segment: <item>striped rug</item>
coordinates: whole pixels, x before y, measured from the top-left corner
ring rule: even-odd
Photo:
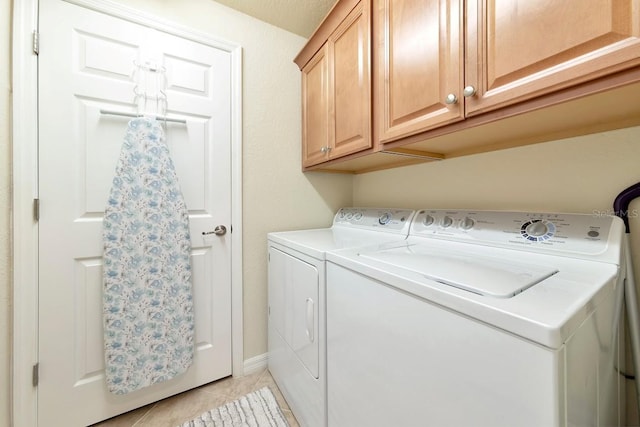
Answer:
[[[269,388],[264,386],[264,388],[248,394],[236,400],[202,414],[194,419],[183,424],[178,427],[290,427],[285,419],[282,412]]]

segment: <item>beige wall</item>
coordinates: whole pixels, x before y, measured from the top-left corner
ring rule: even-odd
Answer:
[[[11,277],[10,244],[11,233],[10,222],[11,173],[10,122],[11,87],[10,78],[10,28],[11,2],[4,1],[0,3],[0,426],[9,426],[10,392],[9,386],[10,378],[10,366],[11,290],[10,283]]]
[[[361,175],[354,177],[354,203],[360,205],[387,205],[416,208],[456,208],[546,211],[590,213],[597,211],[611,212],[613,200],[624,189],[640,180],[640,126],[608,132],[487,153]]]

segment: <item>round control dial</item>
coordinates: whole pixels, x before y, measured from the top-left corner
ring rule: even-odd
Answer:
[[[548,232],[548,228],[546,224],[545,224],[541,221],[535,221],[528,225],[525,229],[525,230],[530,236],[539,237],[544,235]]]
[[[453,220],[452,218],[448,216],[444,216],[441,221],[440,225],[444,228],[448,228],[449,227],[453,224]]]
[[[423,218],[423,223],[425,226],[429,226],[433,224],[434,224],[435,220],[433,216],[429,215],[425,215],[424,220]]]
[[[553,236],[556,230],[555,225],[548,221],[540,219],[534,219],[526,222],[521,226],[520,232],[523,238],[527,240],[535,242],[539,242],[547,240]]]
[[[388,213],[384,213],[384,214],[380,216],[378,220],[379,224],[384,225],[386,225],[391,219],[391,215]]]
[[[475,223],[474,220],[468,217],[466,217],[460,221],[460,228],[464,230],[469,230],[473,227]]]

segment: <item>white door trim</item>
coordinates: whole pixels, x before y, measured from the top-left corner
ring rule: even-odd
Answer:
[[[11,403],[11,425],[37,426],[37,389],[32,386],[33,365],[38,361],[38,225],[34,218],[33,200],[38,197],[38,166],[37,162],[38,138],[37,120],[38,108],[38,60],[32,49],[33,44],[32,33],[37,28],[38,16],[38,0],[14,1],[12,61],[13,113],[12,128],[13,179],[12,185],[13,305]],[[239,45],[216,39],[209,35],[106,0],[64,0],[72,3],[229,52],[232,64],[231,149],[232,198],[231,202],[233,231],[231,235],[232,337],[232,375],[242,377],[244,368],[243,342],[242,215],[242,49]]]
[[[32,367],[37,361],[37,303],[38,227],[33,215],[33,201],[37,196],[37,57],[32,50],[32,33],[37,27],[38,0],[26,0],[14,3],[12,60],[13,117],[12,126],[12,173],[12,213],[13,279],[12,283],[13,305],[11,404],[11,425],[37,426],[37,410],[36,390],[32,385]]]

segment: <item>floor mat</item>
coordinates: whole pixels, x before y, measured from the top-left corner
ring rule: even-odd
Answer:
[[[286,420],[272,393],[268,387],[263,388],[224,405],[206,412],[195,418],[178,427],[288,427],[289,425]]]

